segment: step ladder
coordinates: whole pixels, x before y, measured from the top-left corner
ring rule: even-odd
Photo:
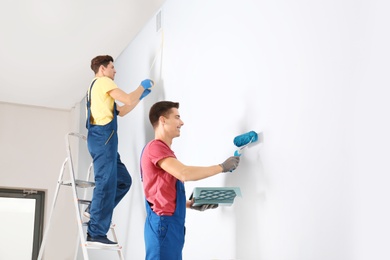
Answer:
[[[89,166],[85,180],[77,179],[77,175],[75,175],[74,165],[73,163],[72,156],[74,156],[71,151],[70,138],[78,138],[79,144],[84,143],[86,146],[87,137],[78,133],[70,132],[65,136],[66,144],[67,156],[61,168],[49,217],[40,248],[37,260],[42,260],[47,238],[56,204],[59,192],[61,187],[64,186],[70,187],[72,191],[78,227],[78,235],[76,245],[75,260],[76,258],[80,244],[84,260],[89,260],[88,251],[89,249],[94,250],[104,250],[117,251],[118,253],[119,259],[124,260],[122,249],[120,245],[114,247],[110,247],[91,245],[90,246],[86,240],[86,231],[88,223],[83,221],[82,213],[91,202],[91,200],[87,200],[87,189],[95,186],[94,181],[89,181],[93,171],[93,167],[92,162]],[[115,230],[115,225],[111,223],[110,231],[114,242],[118,242]],[[64,180],[64,173],[67,165],[69,169],[69,180]],[[84,189],[83,198],[79,197],[78,193],[79,189]]]

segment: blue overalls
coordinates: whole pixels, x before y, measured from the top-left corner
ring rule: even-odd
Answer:
[[[171,216],[159,216],[153,212],[148,202],[145,200],[147,215],[145,223],[144,232],[146,255],[146,260],[182,260],[182,253],[185,237],[185,225],[186,205],[186,201],[184,185],[181,181],[177,180],[176,183],[176,208],[174,214]]]
[[[90,207],[90,219],[87,232],[92,238],[105,237],[110,227],[114,208],[126,194],[130,188],[132,181],[131,177],[125,166],[121,161],[118,151],[117,120],[117,115],[116,104],[114,101],[113,114],[113,120],[109,123],[105,125],[94,125],[90,123],[91,113],[91,93],[93,85],[96,80],[94,80],[91,85],[87,101],[87,121],[86,126],[88,130],[87,142],[89,151],[93,159],[93,165],[95,181],[95,187],[93,193],[92,201]]]

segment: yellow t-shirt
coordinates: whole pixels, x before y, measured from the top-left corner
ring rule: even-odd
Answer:
[[[108,94],[109,91],[114,89],[118,87],[113,80],[107,77],[98,77],[94,84],[92,88],[91,97],[91,123],[95,125],[105,125],[109,123],[113,118],[113,109],[115,100]],[[88,90],[88,96],[89,94],[89,88]]]

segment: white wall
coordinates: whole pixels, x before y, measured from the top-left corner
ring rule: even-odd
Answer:
[[[246,151],[237,171],[197,182],[186,183],[187,197],[195,186],[239,186],[243,194],[231,207],[223,207],[207,212],[188,211],[186,244],[183,258],[188,260],[205,259],[287,259],[334,259],[388,259],[390,254],[387,250],[390,212],[387,206],[389,173],[389,140],[388,101],[389,37],[387,33],[389,3],[382,1],[220,1],[190,1],[168,0],[163,7],[163,31],[155,32],[155,19],[151,20],[116,61],[118,85],[130,92],[145,78],[152,77],[157,83],[151,95],[129,115],[119,121],[120,152],[133,177],[133,187],[116,210],[114,218],[118,225],[119,233],[127,259],[142,259],[144,255],[143,236],[144,207],[139,172],[139,155],[144,144],[154,136],[147,118],[149,107],[155,102],[163,99],[181,102],[180,111],[184,124],[181,137],[174,141],[173,148],[181,162],[192,165],[207,165],[220,163],[234,152],[233,137],[251,130],[262,132],[264,139]],[[162,60],[158,50],[164,38]]]
[[[389,81],[387,75],[389,68],[388,3],[384,1],[248,1],[188,1],[168,0],[163,7],[163,31],[155,32],[155,19],[151,20],[116,61],[118,85],[130,92],[145,78],[152,77],[157,83],[152,93],[130,115],[119,119],[120,153],[133,177],[133,187],[115,211],[114,220],[127,259],[142,259],[144,255],[143,234],[144,212],[143,197],[139,175],[139,156],[143,145],[153,137],[147,118],[149,107],[158,100],[180,101],[181,116],[185,123],[181,137],[175,140],[173,147],[179,159],[187,164],[206,165],[219,163],[234,152],[233,137],[251,130],[263,132],[264,140],[251,147],[243,155],[239,168],[234,172],[191,183],[186,183],[187,197],[195,186],[239,186],[243,197],[237,199],[233,205],[206,212],[188,211],[186,243],[183,256],[187,260],[210,259],[272,260],[287,259],[388,259],[390,255],[387,249],[390,233],[388,199],[390,128],[388,113]],[[83,120],[73,112],[0,104],[0,145],[0,187],[47,189],[46,213],[51,204],[60,168],[65,157],[64,134],[73,129],[84,129]],[[73,239],[76,232],[71,204],[61,196],[58,206],[60,212],[47,248],[47,259],[73,259]],[[106,255],[92,251],[93,259],[107,259]],[[159,51],[163,39],[163,57]],[[85,111],[81,104],[75,111]]]
[[[11,104],[0,103],[0,119],[1,123],[0,134],[0,163],[1,167],[0,186],[12,189],[28,189],[45,191],[45,227],[48,219],[61,167],[66,157],[65,136],[70,130],[79,128],[77,119],[79,116],[74,114],[75,110],[69,111]],[[45,250],[45,259],[73,259],[76,243],[77,229],[73,204],[71,190],[62,186],[57,202]],[[16,244],[14,250],[24,250]],[[13,226],[19,223],[8,223]],[[65,179],[70,178],[66,174]]]
[[[144,210],[138,163],[142,147],[153,135],[147,119],[148,108],[155,102],[163,99],[181,102],[181,114],[185,123],[181,137],[174,141],[174,149],[183,163],[206,165],[220,163],[235,150],[232,140],[235,136],[250,130],[261,131],[265,139],[246,151],[236,172],[185,185],[189,196],[194,186],[239,186],[244,197],[237,198],[233,206],[201,213],[188,210],[186,243],[184,253],[184,259],[388,259],[389,210],[387,206],[389,173],[387,160],[389,156],[388,85],[389,36],[386,32],[388,4],[380,1],[350,2],[303,2],[275,1],[271,3],[250,1],[237,3],[232,1],[192,2],[169,0],[163,7],[163,31],[156,32],[153,18],[117,60],[117,84],[131,92],[145,77],[152,77],[157,83],[152,94],[129,115],[120,119],[120,153],[133,177],[133,187],[115,211],[114,220],[117,224],[118,235],[128,259],[142,259],[144,255],[143,236]],[[0,182],[1,187],[47,190],[46,215],[47,219],[60,167],[65,157],[64,135],[72,129],[84,129],[84,121],[72,112],[0,103],[1,137],[0,159],[2,171]],[[76,232],[70,202],[61,196],[58,203],[59,210],[47,248],[47,257],[73,258],[73,239]],[[163,39],[163,57],[159,51]],[[84,112],[84,106],[80,105],[76,110]],[[107,256],[100,254],[100,260]]]

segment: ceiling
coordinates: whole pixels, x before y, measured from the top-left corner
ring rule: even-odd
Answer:
[[[157,12],[166,0],[115,0],[111,1],[93,0],[69,0],[65,1],[57,0],[2,0],[2,6],[0,13],[0,102],[60,109],[70,109],[84,97],[86,87],[90,82],[93,73],[89,66],[92,58],[101,54],[109,54],[115,59],[127,46],[142,28]]]

